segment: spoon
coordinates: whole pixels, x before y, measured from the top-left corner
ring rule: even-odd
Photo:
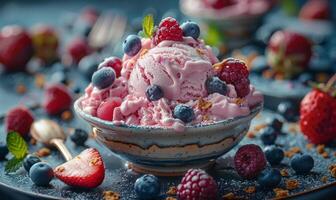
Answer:
[[[62,128],[55,122],[51,120],[43,119],[34,122],[31,127],[31,134],[34,139],[42,143],[47,146],[55,146],[61,153],[67,162],[68,161],[72,159],[72,155],[71,154],[67,148],[64,143],[66,136]]]

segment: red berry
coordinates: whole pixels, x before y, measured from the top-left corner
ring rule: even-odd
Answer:
[[[66,86],[62,84],[55,84],[47,87],[45,91],[44,96],[43,107],[48,114],[53,115],[58,114],[65,110],[70,109],[72,101],[72,96],[70,92]]]
[[[183,32],[178,23],[177,20],[171,17],[166,17],[168,18],[163,19],[159,25],[159,26],[153,38],[153,43],[156,45],[165,40],[180,41],[184,40],[183,39]]]
[[[112,97],[107,99],[100,104],[97,110],[97,117],[104,120],[111,121],[112,121],[113,117],[113,112],[115,108],[120,106],[121,104],[121,100],[118,98],[114,98]]]
[[[300,113],[300,127],[303,134],[307,137],[309,141],[315,144],[327,143],[336,138],[336,99],[332,97],[327,93],[321,91],[317,89],[313,89],[312,91],[307,94],[301,102]]]
[[[233,84],[237,93],[238,97],[244,97],[248,94],[250,90],[249,86],[250,82],[248,78],[249,74],[249,72],[245,63],[237,59],[233,58],[224,59],[221,63],[215,64],[215,69],[217,72],[220,79],[228,84]]]
[[[328,20],[330,17],[330,11],[328,2],[325,0],[310,0],[302,7],[299,14],[299,18],[307,20]]]
[[[218,193],[218,189],[217,184],[213,178],[204,171],[200,169],[189,169],[182,179],[181,183],[178,185],[177,192],[177,196],[179,200],[213,200],[217,199]]]
[[[34,118],[30,110],[25,107],[21,106],[20,107],[16,107],[8,111],[8,112],[6,115],[5,122],[6,132],[15,131],[19,133],[20,135],[24,137],[25,136],[29,133],[30,129],[31,126],[34,120]]]
[[[116,77],[119,77],[121,73],[122,66],[122,62],[120,58],[116,57],[108,57],[110,58],[106,58],[103,62],[99,64],[98,69],[101,69],[103,67],[109,67],[113,68],[116,74]]]
[[[221,9],[227,6],[229,6],[233,4],[234,4],[233,0],[203,0],[204,4],[209,7],[211,7],[215,9]]]
[[[264,154],[262,150],[258,145],[253,144],[249,144],[243,146],[239,148],[234,157],[234,162],[235,168],[238,174],[242,177],[247,179],[251,179],[257,176],[266,166],[266,159]]]
[[[66,184],[74,187],[87,188],[94,188],[100,185],[103,181],[105,176],[105,172],[104,163],[101,156],[97,150],[93,148],[89,148],[80,153],[80,154],[71,160],[55,168],[54,172],[56,177]]]
[[[82,58],[90,54],[91,50],[89,46],[87,41],[85,39],[81,38],[77,38],[73,40],[68,44],[68,45],[66,49],[69,56],[71,57],[73,62],[77,64]]]
[[[16,26],[7,26],[2,28],[0,32],[0,62],[4,67],[5,70],[10,71],[17,71],[25,69],[26,65],[33,55],[34,52],[32,40],[29,34],[22,27]]]

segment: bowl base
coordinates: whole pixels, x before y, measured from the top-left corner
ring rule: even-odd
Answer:
[[[152,174],[156,176],[183,176],[189,169],[194,168],[198,169],[198,168],[202,169],[207,170],[213,167],[215,163],[215,160],[210,160],[209,162],[205,163],[197,164],[193,165],[173,166],[164,167],[154,166],[148,166],[140,165],[129,162],[126,163],[126,167],[131,170],[132,170],[137,173],[144,174],[148,174],[148,173]]]

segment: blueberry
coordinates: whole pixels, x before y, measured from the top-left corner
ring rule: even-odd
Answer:
[[[209,94],[216,93],[223,94],[221,95],[226,95],[227,93],[227,86],[225,82],[221,80],[217,77],[212,77],[208,79],[207,79],[206,83],[206,87]]]
[[[157,199],[160,193],[160,186],[159,179],[153,175],[149,174],[146,174],[137,179],[134,185],[134,189],[137,195],[140,199]]]
[[[70,134],[70,138],[76,145],[80,146],[83,146],[84,144],[88,138],[88,133],[85,131],[81,129],[75,129],[71,135]]]
[[[267,122],[275,131],[281,132],[283,124],[283,122],[277,118],[269,118],[268,117]]]
[[[291,166],[297,174],[306,174],[310,172],[314,166],[314,159],[309,155],[295,155],[291,160]]]
[[[195,118],[195,114],[192,108],[186,105],[180,104],[176,106],[175,106],[173,114],[174,117],[181,120],[182,121],[186,123],[190,122]]]
[[[271,165],[275,165],[280,164],[284,157],[284,152],[281,148],[274,146],[269,146],[264,149],[264,152],[267,160]]]
[[[115,75],[115,71],[111,68],[104,67],[106,68],[102,68],[95,72],[92,77],[92,82],[93,86],[98,87],[96,88],[102,89],[106,88],[113,84],[114,81],[116,76]]]
[[[48,186],[51,180],[53,179],[54,175],[52,167],[47,163],[43,162],[41,162],[34,164],[30,169],[29,174],[31,179],[34,183],[35,184],[39,186]]]
[[[146,91],[146,95],[148,99],[148,100],[152,101],[156,101],[163,97],[164,95],[164,94],[161,88],[159,87],[161,86],[155,85],[151,85],[153,86],[149,86]]]
[[[277,186],[278,186],[281,181],[282,177],[279,170],[277,169],[267,169],[263,171],[259,174],[257,181],[260,186],[266,188],[273,188]]]
[[[141,39],[136,35],[130,35],[124,40],[123,45],[122,43],[124,53],[130,56],[134,56],[135,55],[140,51],[141,47]]]
[[[260,136],[260,138],[262,141],[264,145],[272,145],[274,144],[277,137],[278,132],[277,132],[271,127],[267,127],[263,129],[262,130]]]
[[[298,81],[304,85],[308,85],[310,81],[313,81],[313,76],[311,74],[307,73],[303,73],[298,77]]]
[[[88,79],[92,79],[91,78],[93,74],[97,69],[100,62],[101,61],[97,55],[93,54],[85,57],[81,59],[78,65],[78,68],[81,73]]]
[[[34,155],[30,154],[26,156],[23,162],[23,165],[26,171],[29,172],[31,167],[35,164],[39,162],[41,162],[40,158]]]
[[[0,142],[0,160],[4,160],[9,151],[8,150],[7,146],[5,142]]]
[[[68,82],[66,74],[62,71],[57,71],[52,74],[50,80],[51,78],[51,82],[56,83],[60,83],[67,84]]]
[[[295,106],[292,102],[286,101],[287,102],[282,102],[278,105],[277,109],[279,114],[280,114],[288,121],[294,121],[296,120],[297,110],[295,107]]]
[[[186,21],[188,22],[184,22],[181,26],[181,28],[183,32],[183,36],[189,36],[195,39],[196,41],[200,35],[200,29],[197,23],[190,21]]]

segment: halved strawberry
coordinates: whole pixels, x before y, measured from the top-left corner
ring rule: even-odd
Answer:
[[[94,188],[100,185],[103,181],[105,176],[105,172],[104,163],[98,151],[94,148],[89,148],[80,153],[80,154],[71,160],[55,168],[54,171],[56,177],[66,184],[74,187],[87,188]]]

